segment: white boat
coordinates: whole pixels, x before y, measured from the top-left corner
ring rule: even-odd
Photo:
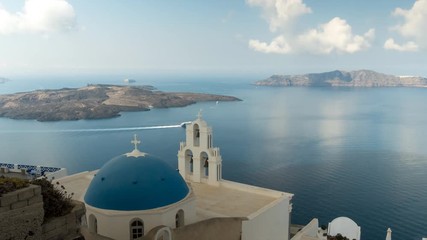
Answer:
[[[190,121],[186,121],[188,122],[182,122],[180,125],[181,127],[186,128],[187,123],[188,124],[191,124],[193,122]]]
[[[137,81],[133,79],[124,79],[123,81],[126,83],[134,83]]]

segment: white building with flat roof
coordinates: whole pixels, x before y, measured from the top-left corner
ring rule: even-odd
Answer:
[[[186,125],[186,141],[180,143],[178,154],[178,172],[161,160],[138,150],[139,141],[135,137],[132,142],[135,146],[133,151],[114,158],[105,164],[100,170],[78,173],[58,180],[68,191],[74,193],[74,199],[84,202],[86,206],[86,220],[91,237],[102,239],[130,239],[177,240],[186,239],[275,240],[290,240],[290,216],[292,209],[291,201],[293,194],[278,191],[230,181],[222,179],[222,159],[219,148],[213,146],[213,133],[211,129],[199,114],[196,120]]]

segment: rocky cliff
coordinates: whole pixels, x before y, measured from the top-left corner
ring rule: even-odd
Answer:
[[[289,86],[324,87],[427,87],[427,78],[411,76],[397,76],[384,74],[369,70],[363,70],[351,71],[349,72],[336,70],[335,71],[320,73],[313,73],[301,75],[274,75],[264,80],[258,81],[255,84],[259,86],[278,86],[282,87]]]
[[[89,85],[86,87],[76,89],[72,88],[67,88],[56,90],[42,90],[4,95],[0,95],[0,117],[5,117],[15,119],[35,119],[39,121],[49,121],[68,120],[109,118],[119,116],[121,111],[146,111],[152,108],[158,108],[181,107],[203,101],[239,101],[240,99],[234,97],[210,94],[190,93],[166,92],[156,91],[153,87],[147,86],[129,86],[107,85]]]

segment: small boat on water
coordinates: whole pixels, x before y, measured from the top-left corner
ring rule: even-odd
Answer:
[[[185,121],[187,122],[183,122],[179,125],[183,128],[187,128],[186,127],[187,124],[191,124],[193,122],[189,121]]]
[[[133,79],[124,79],[123,81],[126,83],[134,83],[137,81]]]

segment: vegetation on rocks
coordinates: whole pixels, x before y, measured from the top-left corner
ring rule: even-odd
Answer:
[[[41,190],[43,198],[44,208],[44,220],[45,222],[50,219],[56,217],[63,216],[67,214],[72,210],[73,206],[71,199],[73,193],[69,194],[61,184],[61,187],[57,181],[57,185],[60,186],[60,189],[56,187],[49,181],[43,178],[41,179],[32,180],[32,184],[41,186]]]
[[[350,239],[346,237],[341,235],[342,234],[338,234],[335,236],[327,236],[327,240],[350,240]]]
[[[60,186],[58,181],[56,186],[49,181],[44,178],[30,181],[23,179],[0,176],[0,197],[4,194],[15,191],[19,189],[25,188],[31,184],[40,186],[43,199],[44,217],[45,222],[50,219],[56,217],[63,216],[67,214],[71,211],[73,207],[72,200],[73,193],[68,193],[65,189],[65,187],[61,185]]]
[[[26,180],[21,179],[17,178],[10,178],[2,176],[0,176],[0,197],[4,194],[9,193],[7,192],[12,192],[16,190],[24,188],[28,186],[29,186],[29,182]]]

